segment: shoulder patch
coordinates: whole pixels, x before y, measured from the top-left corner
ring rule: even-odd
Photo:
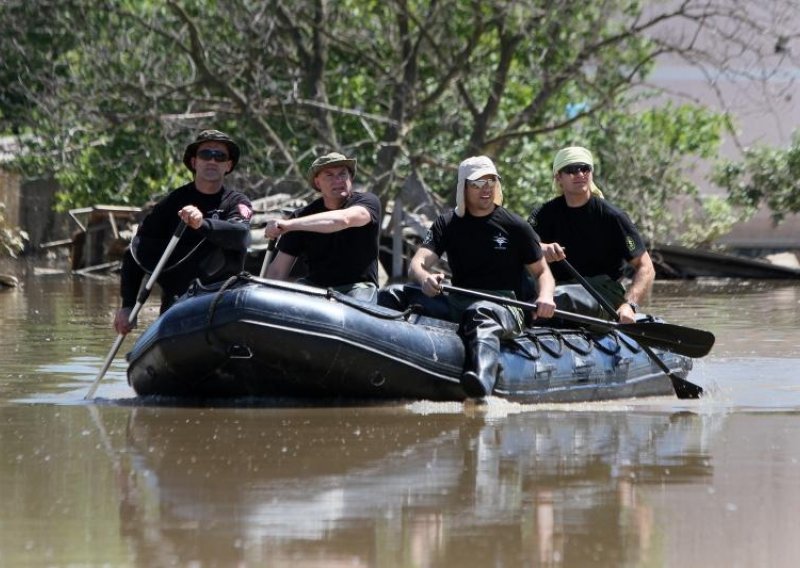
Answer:
[[[538,223],[537,218],[538,215],[541,210],[541,207],[535,207],[531,212],[528,218],[527,217],[527,221],[532,227],[536,227]]]
[[[237,207],[240,216],[245,220],[249,220],[252,216],[253,212],[246,204],[240,203]]]
[[[630,235],[626,236],[625,241],[627,248],[630,252],[634,251],[636,247],[636,244],[633,238]]]

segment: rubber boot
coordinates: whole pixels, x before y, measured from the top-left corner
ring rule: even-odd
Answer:
[[[510,339],[518,335],[521,330],[520,320],[508,309],[492,302],[480,301],[472,304],[464,310],[459,331],[464,342],[466,359],[466,370],[462,375],[460,382],[465,393],[471,398],[481,398],[491,394],[498,376],[501,339]]]
[[[483,398],[491,394],[497,378],[499,351],[498,340],[488,341],[477,338],[467,346],[470,369],[462,374],[460,384],[469,398]]]

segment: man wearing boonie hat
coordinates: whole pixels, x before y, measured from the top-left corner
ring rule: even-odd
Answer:
[[[356,170],[356,160],[337,152],[332,152],[316,158],[308,170],[306,179],[311,187],[320,194],[319,198],[294,212],[289,219],[269,221],[265,230],[265,237],[277,240],[277,253],[267,268],[266,277],[283,280],[288,279],[297,259],[305,256],[308,273],[300,282],[319,287],[330,288],[367,301],[374,301],[378,284],[378,255],[381,208],[380,200],[373,193],[352,191]]]
[[[137,297],[142,279],[155,268],[179,223],[185,223],[187,227],[158,280],[161,291],[161,312],[166,311],[178,297],[186,291],[193,280],[199,279],[204,283],[222,280],[243,270],[246,252],[250,237],[249,226],[252,210],[251,202],[243,193],[225,187],[223,178],[237,166],[240,156],[240,149],[230,136],[218,130],[203,130],[186,146],[182,162],[193,175],[193,181],[172,191],[157,203],[140,224],[135,237],[123,258],[121,273],[121,287],[122,307],[115,313],[114,326],[117,332],[127,334],[132,328],[128,319]]]
[[[561,309],[598,316],[602,314],[600,307],[575,280],[568,270],[557,262],[565,259],[617,308],[620,321],[630,323],[635,321],[635,313],[651,289],[655,274],[653,264],[640,233],[626,213],[609,203],[594,181],[595,162],[591,152],[584,147],[570,146],[558,151],[553,162],[553,187],[559,196],[534,209],[527,220],[541,239],[545,258],[552,264],[551,269],[558,285],[556,289],[556,301]],[[633,268],[632,282],[626,292],[621,282],[625,263]]]
[[[521,310],[496,303],[454,295],[440,296],[444,274],[434,269],[445,253],[452,273],[453,285],[513,298],[519,296],[523,275],[527,272],[537,279],[539,293],[535,317],[548,318],[554,314],[553,290],[554,282],[533,230],[522,218],[502,206],[503,197],[500,177],[492,160],[485,156],[469,157],[459,165],[456,192],[456,208],[437,218],[410,263],[409,276],[421,286],[390,287],[382,292],[379,303],[388,307],[403,308],[405,304],[420,304],[429,316],[444,317],[460,322],[459,332],[464,342],[466,358],[461,384],[466,396],[480,399],[491,393],[497,379],[500,342],[514,338],[521,333],[524,317]]]

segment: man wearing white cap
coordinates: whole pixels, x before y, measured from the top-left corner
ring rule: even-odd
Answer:
[[[619,320],[625,323],[634,322],[638,306],[650,291],[655,275],[653,264],[640,233],[626,214],[606,201],[593,179],[595,164],[591,151],[579,146],[571,146],[561,150],[556,154],[553,164],[553,188],[560,195],[532,211],[528,221],[540,237],[545,257],[552,265],[553,274],[559,284],[556,295],[558,306],[569,311],[580,311],[597,316],[599,308],[592,298],[587,299],[581,285],[574,284],[573,274],[557,262],[568,258],[570,264],[616,307]],[[626,262],[633,268],[632,282],[627,292],[620,282]]]
[[[486,301],[475,301],[471,298],[450,294],[445,298],[439,296],[445,275],[433,269],[446,252],[454,286],[479,290],[506,297],[518,297],[526,269],[538,281],[537,318],[551,318],[555,308],[553,297],[554,281],[533,230],[522,218],[502,206],[503,197],[500,177],[492,160],[485,156],[467,158],[459,166],[455,209],[440,216],[435,220],[424,241],[410,262],[409,276],[420,285],[424,295],[439,302],[422,302],[423,307],[445,302],[452,320],[461,322],[459,331],[464,341],[466,354],[465,370],[461,378],[462,387],[469,397],[481,398],[491,393],[497,379],[500,341],[513,338],[521,333],[525,319],[521,310]],[[392,302],[380,302],[388,306]]]

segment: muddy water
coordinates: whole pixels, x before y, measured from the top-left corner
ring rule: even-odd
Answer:
[[[82,400],[115,337],[108,326],[116,299],[115,281],[29,274],[20,289],[0,291],[0,566],[691,566],[794,566],[800,553],[800,376],[800,283],[728,282],[658,283],[649,310],[677,323],[714,331],[718,342],[709,356],[697,361],[689,379],[707,388],[708,396],[698,402],[665,398],[580,405],[520,406],[493,399],[485,406],[420,403],[353,408],[257,407],[203,408],[144,405],[126,385],[122,360],[115,362],[91,403]],[[153,321],[157,302],[152,299],[141,323]]]

